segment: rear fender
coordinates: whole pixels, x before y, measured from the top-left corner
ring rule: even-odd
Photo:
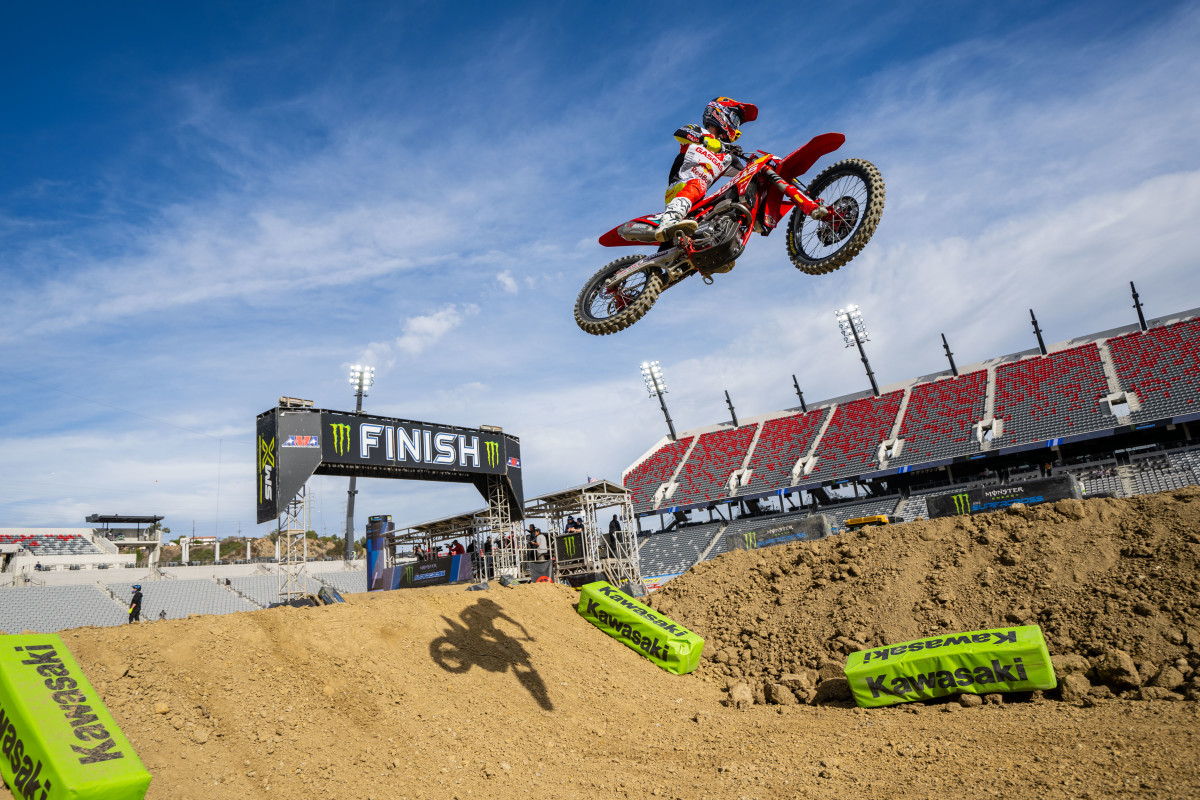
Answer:
[[[604,234],[599,239],[599,243],[606,247],[630,246],[650,244],[655,244],[654,234],[658,226],[657,214],[650,214],[630,220],[617,226]]]

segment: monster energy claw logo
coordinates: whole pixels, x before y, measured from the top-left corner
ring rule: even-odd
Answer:
[[[577,537],[572,536],[564,539],[564,547],[567,558],[573,558],[575,555],[577,541]]]
[[[350,426],[346,424],[331,423],[334,450],[339,455],[344,455],[349,451],[350,445]]]
[[[408,564],[404,566],[402,574],[402,584],[412,584],[415,568],[414,564]]]
[[[485,443],[486,445],[486,450],[487,460],[490,467],[494,468],[498,466],[500,461],[499,450],[499,442],[493,441],[489,441]]]
[[[960,515],[969,514],[971,510],[970,498],[968,493],[959,493],[952,496],[955,506],[955,511],[956,515]]]
[[[753,531],[746,531],[743,536],[746,547],[749,550],[756,549],[757,545],[757,532]]]

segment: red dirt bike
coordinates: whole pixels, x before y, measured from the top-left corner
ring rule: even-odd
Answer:
[[[746,160],[746,166],[723,187],[695,205],[687,216],[699,223],[694,233],[676,233],[674,241],[661,244],[656,254],[619,257],[602,268],[585,284],[576,301],[575,318],[580,328],[592,335],[606,335],[625,329],[646,314],[662,292],[698,272],[709,285],[713,274],[731,271],[755,230],[766,237],[793,207],[798,208],[787,226],[787,248],[793,264],[804,273],[821,275],[840,268],[861,251],[878,226],[885,200],[885,187],[877,167],[863,159],[847,159],[829,166],[806,186],[798,180],[822,156],[838,149],[846,139],[841,133],[821,134],[783,159],[763,151],[745,155],[736,145],[727,145],[734,154]],[[659,214],[633,218],[601,236],[598,243],[607,247],[654,244]]]

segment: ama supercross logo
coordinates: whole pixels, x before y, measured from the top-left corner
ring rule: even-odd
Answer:
[[[336,454],[342,456],[346,455],[350,448],[350,425],[346,424],[331,423],[333,448]]]

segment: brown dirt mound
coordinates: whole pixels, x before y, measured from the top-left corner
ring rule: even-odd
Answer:
[[[950,632],[1033,624],[1042,626],[1051,653],[1064,671],[1075,668],[1111,692],[1127,692],[1129,697],[1156,694],[1138,688],[1158,680],[1176,693],[1200,698],[1200,684],[1191,679],[1200,662],[1200,628],[1194,615],[1200,607],[1200,488],[1129,499],[1070,500],[967,518],[929,520],[891,527],[873,527],[824,540],[755,551],[736,551],[696,567],[654,595],[654,607],[687,623],[707,641],[699,675],[760,685],[842,664],[848,652]]]
[[[1198,703],[1095,698],[1093,704],[1041,701],[963,708],[956,703],[864,710],[841,704],[728,706],[723,673],[705,662],[699,676],[672,676],[593,628],[574,612],[577,595],[560,585],[468,592],[459,587],[350,596],[346,605],[314,609],[283,609],[66,632],[62,635],[153,775],[150,800],[490,798],[776,798],[981,796],[1073,798],[1200,797]],[[751,624],[766,635],[751,646],[773,669],[833,654],[853,636],[900,638],[947,626],[969,628],[1023,607],[1040,620],[1043,572],[1070,609],[1051,636],[1105,645],[1110,634],[1091,633],[1082,621],[1092,590],[1126,593],[1092,609],[1140,657],[1159,662],[1182,650],[1192,660],[1194,629],[1161,608],[1192,590],[1161,558],[1120,555],[1127,542],[1195,564],[1172,524],[1192,518],[1195,493],[1172,497],[1107,505],[1074,521],[1053,510],[1026,536],[1023,516],[987,524],[997,543],[984,546],[950,523],[913,525],[803,548],[722,558],[736,580],[710,565],[675,582],[654,602],[677,608],[680,622],[719,638]],[[775,577],[756,566],[788,554],[804,562]],[[1018,562],[973,566],[975,556],[1004,549]],[[992,567],[992,585],[968,592],[969,577]],[[865,551],[853,561],[829,560],[844,545]],[[1187,641],[1177,646],[1156,632],[1175,626]],[[1159,603],[1148,618],[1131,609],[1137,602]],[[1037,569],[1043,550],[1057,546],[1061,554]],[[1054,533],[1065,526],[1081,529],[1073,540]],[[934,607],[912,610],[932,593]],[[739,656],[741,675],[756,674]]]

